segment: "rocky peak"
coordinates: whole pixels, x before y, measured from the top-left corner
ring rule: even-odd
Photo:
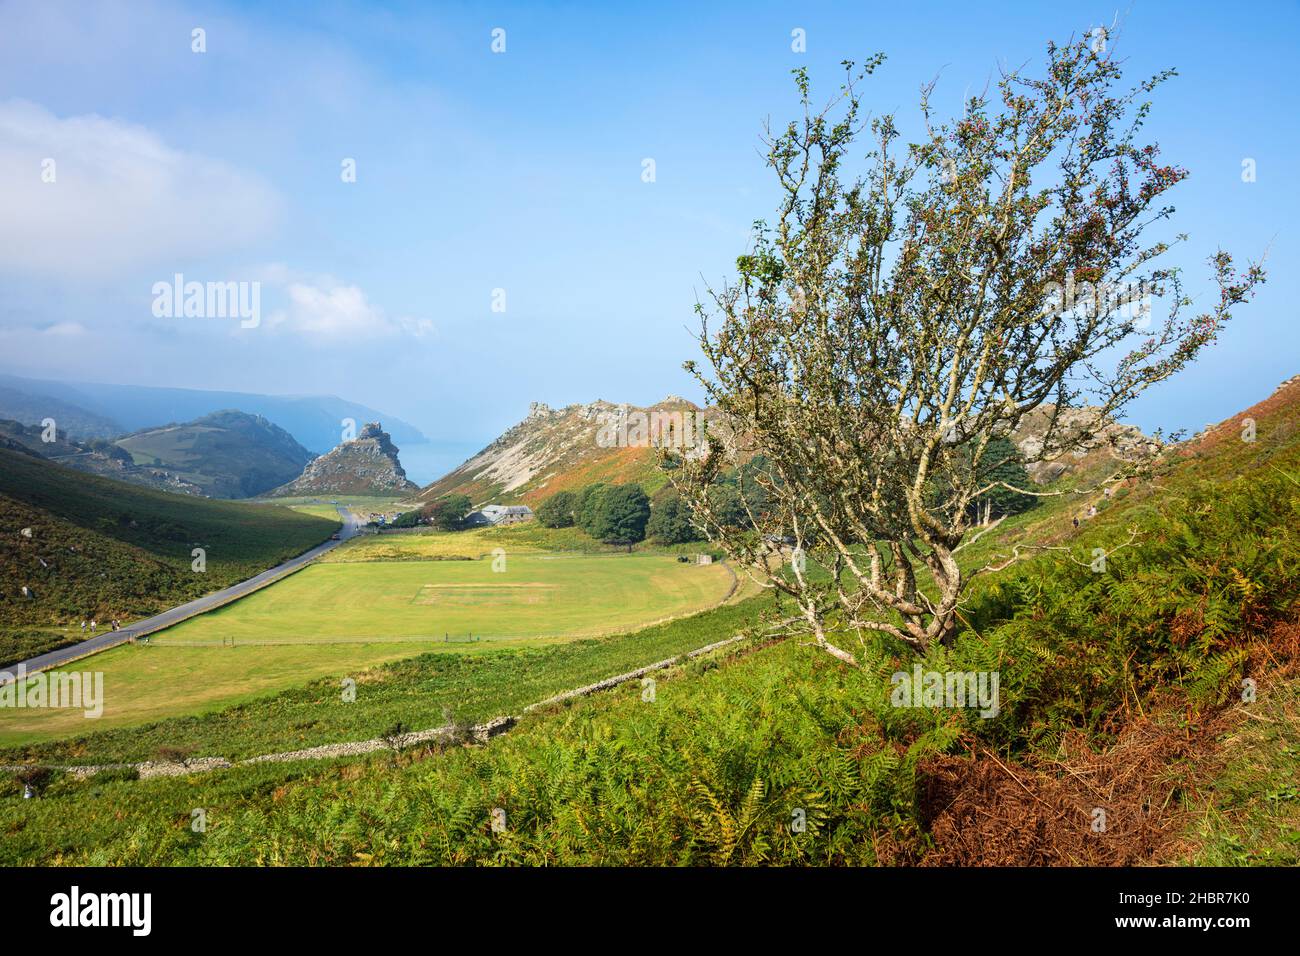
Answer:
[[[272,492],[273,496],[307,496],[325,494],[369,494],[376,495],[401,494],[418,490],[418,486],[407,479],[398,457],[399,450],[378,421],[364,425],[356,439],[339,445],[329,452],[309,462],[300,477]]]

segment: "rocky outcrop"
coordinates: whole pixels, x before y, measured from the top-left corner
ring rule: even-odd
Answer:
[[[366,424],[355,440],[346,442],[308,463],[300,477],[270,493],[272,497],[333,495],[399,495],[417,491],[419,487],[407,479],[398,457],[399,450],[379,422]]]
[[[687,457],[700,451],[698,421],[704,411],[684,398],[673,396],[647,407],[614,404],[602,400],[555,409],[542,402],[531,403],[527,417],[451,473],[425,488],[421,499],[429,501],[450,493],[464,493],[475,503],[534,503],[561,489],[579,487],[595,481],[616,482],[646,481],[657,472],[658,444],[680,449]]]
[[[1099,418],[1099,409],[1091,407],[1066,408],[1061,411],[1053,440],[1053,447],[1070,449],[1060,453],[1043,455],[1043,443],[1053,407],[1045,404],[1026,417],[1011,437],[1027,463],[1025,468],[1033,482],[1044,484],[1086,465],[1099,456],[1107,455],[1119,460],[1128,461],[1156,452],[1157,447],[1138,427]]]

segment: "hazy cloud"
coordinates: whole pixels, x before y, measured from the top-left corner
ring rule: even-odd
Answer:
[[[147,128],[92,114],[60,118],[39,105],[19,100],[0,101],[0,262],[0,270],[46,274],[62,277],[104,276],[139,267],[166,266],[180,259],[235,248],[266,233],[277,218],[280,202],[274,190],[254,174],[209,157],[172,148]]]

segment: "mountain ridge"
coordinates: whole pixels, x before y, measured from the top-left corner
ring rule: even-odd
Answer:
[[[664,434],[667,441],[693,446],[699,433],[693,427],[687,435],[682,429],[688,415],[693,422],[708,411],[685,398],[671,395],[649,407],[612,403],[601,399],[554,409],[542,402],[530,403],[528,414],[460,466],[422,489],[420,499],[427,502],[454,492],[468,495],[475,505],[493,502],[505,504],[534,504],[556,491],[597,482],[637,482],[653,493],[666,479],[657,467],[656,434]]]
[[[186,422],[228,408],[265,417],[287,431],[311,452],[324,453],[338,444],[344,418],[360,422],[384,420],[398,442],[421,445],[429,440],[422,431],[401,419],[365,405],[330,395],[274,395],[261,393],[142,385],[124,385],[28,378],[0,372],[0,418],[12,418],[31,425],[52,416],[75,437],[113,437],[168,422]],[[74,427],[74,419],[81,422],[82,428]]]

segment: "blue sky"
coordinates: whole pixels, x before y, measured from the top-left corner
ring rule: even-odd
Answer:
[[[863,92],[873,112],[897,111],[904,130],[914,127],[918,84],[940,75],[935,104],[952,113],[1002,65],[1041,62],[1044,43],[1121,19],[1118,47],[1133,80],[1172,65],[1181,75],[1158,90],[1149,130],[1168,158],[1193,172],[1173,194],[1191,293],[1209,294],[1204,259],[1220,245],[1243,259],[1268,251],[1269,282],[1199,365],[1140,400],[1129,418],[1144,427],[1197,428],[1254,402],[1300,368],[1295,279],[1300,96],[1292,76],[1300,25],[1297,3],[1267,2],[1247,6],[1137,2],[1126,8],[1087,3],[617,4],[308,4],[0,3],[0,370],[41,377],[284,393],[334,393],[406,418],[434,438],[482,444],[525,415],[529,402],[655,401],[670,393],[699,397],[680,363],[694,355],[692,306],[706,283],[726,279],[753,223],[774,209],[773,182],[758,153],[762,121],[794,115],[793,67],[808,66],[816,88],[831,92],[842,60],[884,51],[889,59]],[[253,330],[229,320],[155,318],[152,285],[179,272],[192,281],[261,281],[263,323]],[[39,163],[56,158],[57,182],[41,183]],[[791,52],[792,29],[806,30],[807,53]],[[1242,159],[1256,160],[1257,182],[1241,182]],[[491,52],[492,29],[506,30],[506,53]],[[193,28],[206,31],[206,53],[191,52]],[[357,182],[341,181],[344,159],[356,160]],[[491,311],[493,289],[505,289],[506,312]],[[642,159],[655,160],[655,183],[642,182]]]

